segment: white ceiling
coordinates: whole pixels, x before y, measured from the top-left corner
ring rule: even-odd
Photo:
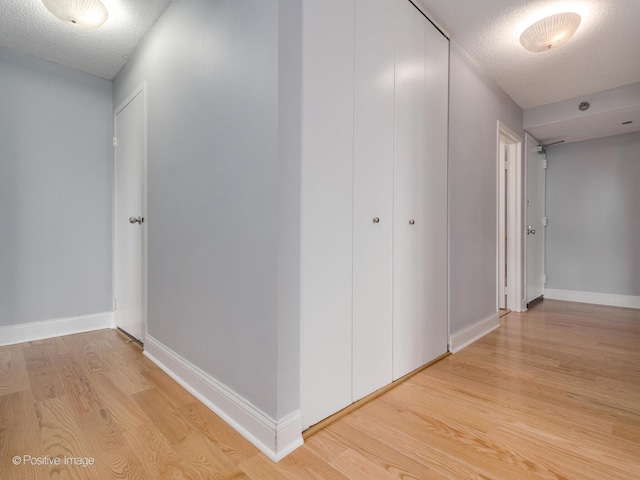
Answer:
[[[104,25],[94,30],[81,30],[65,23],[53,16],[44,6],[40,0],[0,0],[0,47],[6,47],[17,52],[40,58],[110,80],[116,76],[156,21],[168,6],[171,0],[101,0],[109,12],[109,17]]]
[[[442,30],[461,46],[498,85],[525,110],[530,108],[594,94],[617,87],[640,82],[640,0],[414,0]],[[542,143],[563,140],[569,142],[640,130],[639,107],[631,110],[620,107],[618,111],[610,111],[582,116],[578,115],[536,129],[535,134]],[[574,37],[562,47],[541,53],[533,53],[526,50],[519,43],[520,34],[531,24],[547,16],[571,10],[582,15],[582,22]],[[633,125],[621,126],[620,121],[633,120]],[[594,97],[605,100],[608,95],[604,94]]]
[[[428,13],[429,17],[468,53],[490,77],[525,110],[531,108],[602,91],[640,81],[640,0],[414,0]],[[76,29],[52,16],[39,0],[0,0],[0,46],[79,70],[107,79],[113,79],[172,0],[102,0],[109,12],[109,18],[103,26],[95,30]],[[581,117],[552,122],[547,127],[538,125],[536,133],[541,142],[563,139],[573,141],[640,129],[639,108],[633,111],[609,111],[592,115],[588,120]],[[541,53],[533,53],[523,49],[518,40],[521,32],[532,23],[546,16],[564,11],[575,11],[582,16],[582,23],[573,39],[560,48]],[[635,120],[631,126],[613,129],[612,124],[624,119]]]

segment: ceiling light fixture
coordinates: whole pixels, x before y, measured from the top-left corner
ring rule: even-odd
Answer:
[[[65,22],[83,29],[94,29],[104,24],[108,17],[108,12],[103,3],[99,0],[41,0],[45,7],[56,17]]]
[[[581,15],[571,12],[566,12],[547,17],[529,26],[520,36],[520,43],[528,50],[534,52],[540,52],[549,50],[561,46],[569,40],[577,30],[581,22]]]

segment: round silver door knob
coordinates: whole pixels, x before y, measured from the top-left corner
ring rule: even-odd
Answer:
[[[415,220],[410,220],[409,223],[410,225],[414,225],[415,224]]]
[[[133,216],[129,218],[129,222],[132,224],[137,224],[135,223],[141,224],[145,221],[144,220],[142,216],[136,217]]]
[[[373,217],[373,223],[377,224],[380,223],[380,219],[379,217],[375,217],[374,219]]]

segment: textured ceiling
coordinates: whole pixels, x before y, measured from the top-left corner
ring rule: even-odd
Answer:
[[[640,0],[414,0],[424,7],[430,17],[475,60],[486,73],[491,77],[524,109],[600,91],[640,81]],[[582,23],[574,37],[562,47],[542,53],[533,53],[526,50],[519,44],[519,36],[526,27],[544,17],[566,11],[573,11],[582,15]]]
[[[94,30],[81,30],[65,23],[53,16],[44,6],[40,0],[0,0],[0,46],[92,74],[105,79],[113,79],[169,4],[171,0],[102,0],[109,13],[109,17],[104,25]]]
[[[528,109],[640,82],[640,0],[413,0],[454,40],[524,109]],[[0,0],[0,46],[76,69],[107,79],[113,79],[172,0],[102,0],[109,12],[107,23],[95,30],[76,29],[52,16],[39,0]],[[542,142],[559,139],[573,141],[640,129],[640,100],[631,102],[635,109],[620,108],[618,113],[612,110],[593,115],[588,119],[578,117],[536,126],[538,138]],[[582,24],[572,39],[560,48],[541,53],[530,53],[519,44],[519,36],[524,29],[541,18],[564,11],[573,11],[582,15]],[[622,120],[633,120],[632,126],[619,126]]]

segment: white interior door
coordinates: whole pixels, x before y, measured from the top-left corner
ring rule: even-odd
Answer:
[[[507,204],[508,178],[506,164],[506,152],[507,146],[501,138],[499,145],[498,170],[498,267],[498,306],[501,310],[507,308],[507,242]]]
[[[117,145],[115,151],[115,265],[115,325],[139,341],[144,341],[144,319],[143,303],[144,295],[143,276],[144,234],[143,170],[145,153],[145,128],[144,91],[140,90],[124,103],[115,113],[115,133]]]
[[[525,158],[527,175],[526,184],[526,268],[526,302],[530,303],[544,295],[544,265],[545,259],[544,254],[545,232],[545,185],[546,157],[543,153],[539,153],[539,143],[527,133]]]
[[[353,227],[353,402],[392,382],[392,288],[393,200],[394,61],[395,47],[395,0],[357,0],[355,23],[354,158]]]

